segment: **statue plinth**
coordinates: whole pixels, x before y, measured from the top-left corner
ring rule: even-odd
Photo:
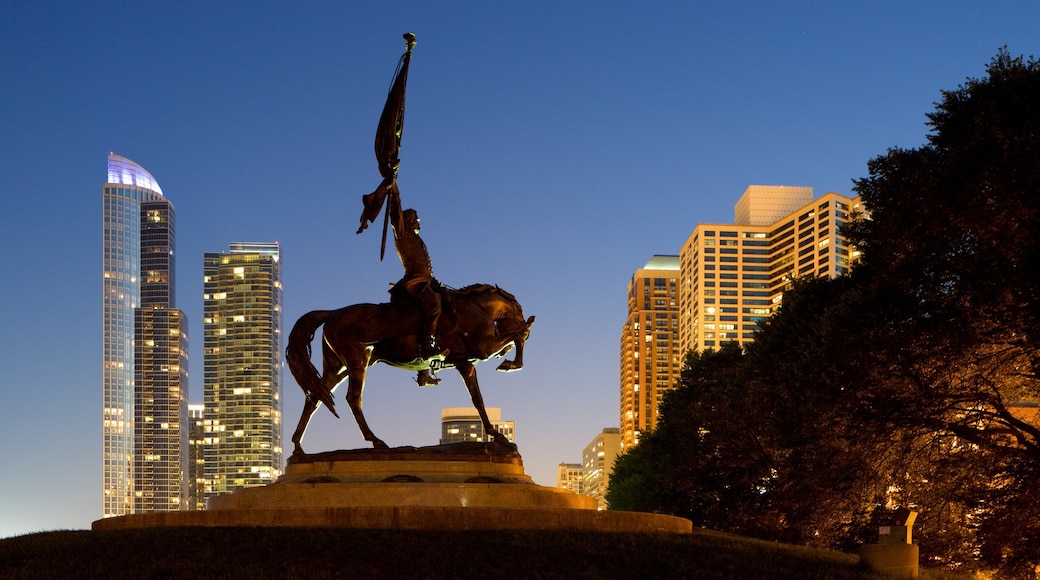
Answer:
[[[459,442],[432,446],[418,447],[406,446],[382,449],[374,448],[332,451],[309,454],[304,453],[292,455],[287,461],[287,465],[320,463],[323,462],[436,460],[437,461],[510,463],[522,466],[522,459],[515,444],[507,444],[476,442]]]
[[[519,454],[476,443],[477,447],[439,447],[338,451],[292,457],[284,473],[274,484],[246,489],[208,499],[206,511],[186,511],[131,515],[94,521],[94,530],[173,526],[208,526],[342,527],[364,529],[461,530],[573,530],[583,531],[692,533],[690,520],[657,514],[598,510],[595,499],[559,488],[536,485],[524,471]]]
[[[396,506],[583,509],[596,509],[595,499],[557,488],[539,486],[525,473],[520,456],[514,449],[496,450],[492,444],[473,443],[421,448],[367,449],[294,456],[289,461],[284,474],[272,485],[246,489],[207,500],[207,510],[251,509],[392,507]]]

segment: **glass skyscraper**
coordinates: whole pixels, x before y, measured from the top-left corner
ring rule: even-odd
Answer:
[[[282,294],[279,243],[232,243],[228,252],[208,253],[204,255],[204,451],[205,498],[228,493],[238,489],[271,483],[281,474],[281,417],[280,380],[282,359],[281,340],[281,306]]]
[[[180,509],[184,502],[184,486],[187,385],[187,337],[185,316],[175,308],[175,215],[173,205],[167,200],[153,176],[141,166],[119,155],[108,155],[108,178],[103,190],[103,517]]]

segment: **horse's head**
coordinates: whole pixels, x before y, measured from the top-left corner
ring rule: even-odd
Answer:
[[[530,330],[536,317],[532,315],[526,320],[524,332],[521,340],[526,341],[530,334]]]

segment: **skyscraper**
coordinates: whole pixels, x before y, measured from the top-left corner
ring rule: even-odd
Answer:
[[[175,212],[152,175],[134,162],[110,152],[108,159],[108,180],[103,189],[103,517],[142,512],[181,509],[185,495],[184,478],[186,451],[187,345],[186,319],[175,307]]]
[[[182,312],[175,308],[175,219],[172,205],[166,200],[146,201],[141,204],[140,305],[135,310],[134,356],[135,378],[134,409],[134,513],[183,510],[188,493],[186,488],[188,419],[187,414],[187,322]]]
[[[831,277],[846,274],[858,256],[840,231],[853,212],[861,210],[859,199],[830,192],[814,200],[812,187],[749,186],[735,206],[733,224],[698,224],[680,250],[680,352],[714,350],[729,342],[743,344],[752,340],[761,320],[770,316],[782,302],[783,293],[796,277]]]
[[[205,497],[221,495],[238,489],[271,483],[281,474],[281,416],[280,383],[282,359],[281,340],[282,293],[279,243],[231,243],[228,252],[204,254],[204,421],[206,432],[204,448]]]
[[[654,428],[657,418],[657,408],[663,393],[672,388],[679,377],[682,360],[679,344],[679,298],[678,294],[679,268],[679,256],[655,255],[643,267],[634,273],[628,286],[628,313],[620,342],[620,419],[622,444],[625,449],[637,443],[641,434]]]

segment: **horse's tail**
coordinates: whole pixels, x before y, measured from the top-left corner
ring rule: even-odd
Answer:
[[[286,350],[286,361],[293,376],[308,398],[316,397],[320,402],[324,403],[335,416],[339,417],[334,408],[334,399],[331,392],[326,388],[318,371],[311,361],[311,345],[317,328],[326,322],[335,311],[316,310],[306,313],[298,319],[290,333]]]

